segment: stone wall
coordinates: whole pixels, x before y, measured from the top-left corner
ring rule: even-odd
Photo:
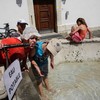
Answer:
[[[85,39],[83,42],[79,43],[71,43],[65,39],[60,39],[63,45],[62,49],[55,57],[55,62],[56,66],[58,64],[66,61],[67,62],[72,62],[79,61],[77,62],[88,61],[100,61],[100,38],[94,38],[92,39]]]

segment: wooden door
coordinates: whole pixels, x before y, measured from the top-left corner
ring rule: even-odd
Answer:
[[[36,27],[38,30],[38,31],[42,32],[46,31],[50,31],[50,32],[54,31],[55,27],[54,16],[55,18],[54,7],[54,0],[34,0],[34,7],[35,15]]]

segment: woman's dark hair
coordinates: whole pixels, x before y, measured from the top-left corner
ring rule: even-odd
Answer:
[[[76,22],[79,23],[77,22],[81,22],[81,24],[83,24],[87,27],[88,27],[84,19],[85,18],[78,18]]]

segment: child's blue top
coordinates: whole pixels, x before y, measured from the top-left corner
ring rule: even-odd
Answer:
[[[40,67],[48,63],[48,56],[44,56],[44,52],[42,46],[42,44],[45,42],[40,41],[36,43],[36,51],[34,57],[33,55],[33,60],[35,60],[39,67]]]

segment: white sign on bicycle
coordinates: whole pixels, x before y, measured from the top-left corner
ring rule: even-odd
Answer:
[[[4,84],[5,84],[8,95],[9,100],[11,100],[18,86],[22,79],[22,73],[21,72],[19,60],[18,59],[14,61],[6,70],[4,74]]]

